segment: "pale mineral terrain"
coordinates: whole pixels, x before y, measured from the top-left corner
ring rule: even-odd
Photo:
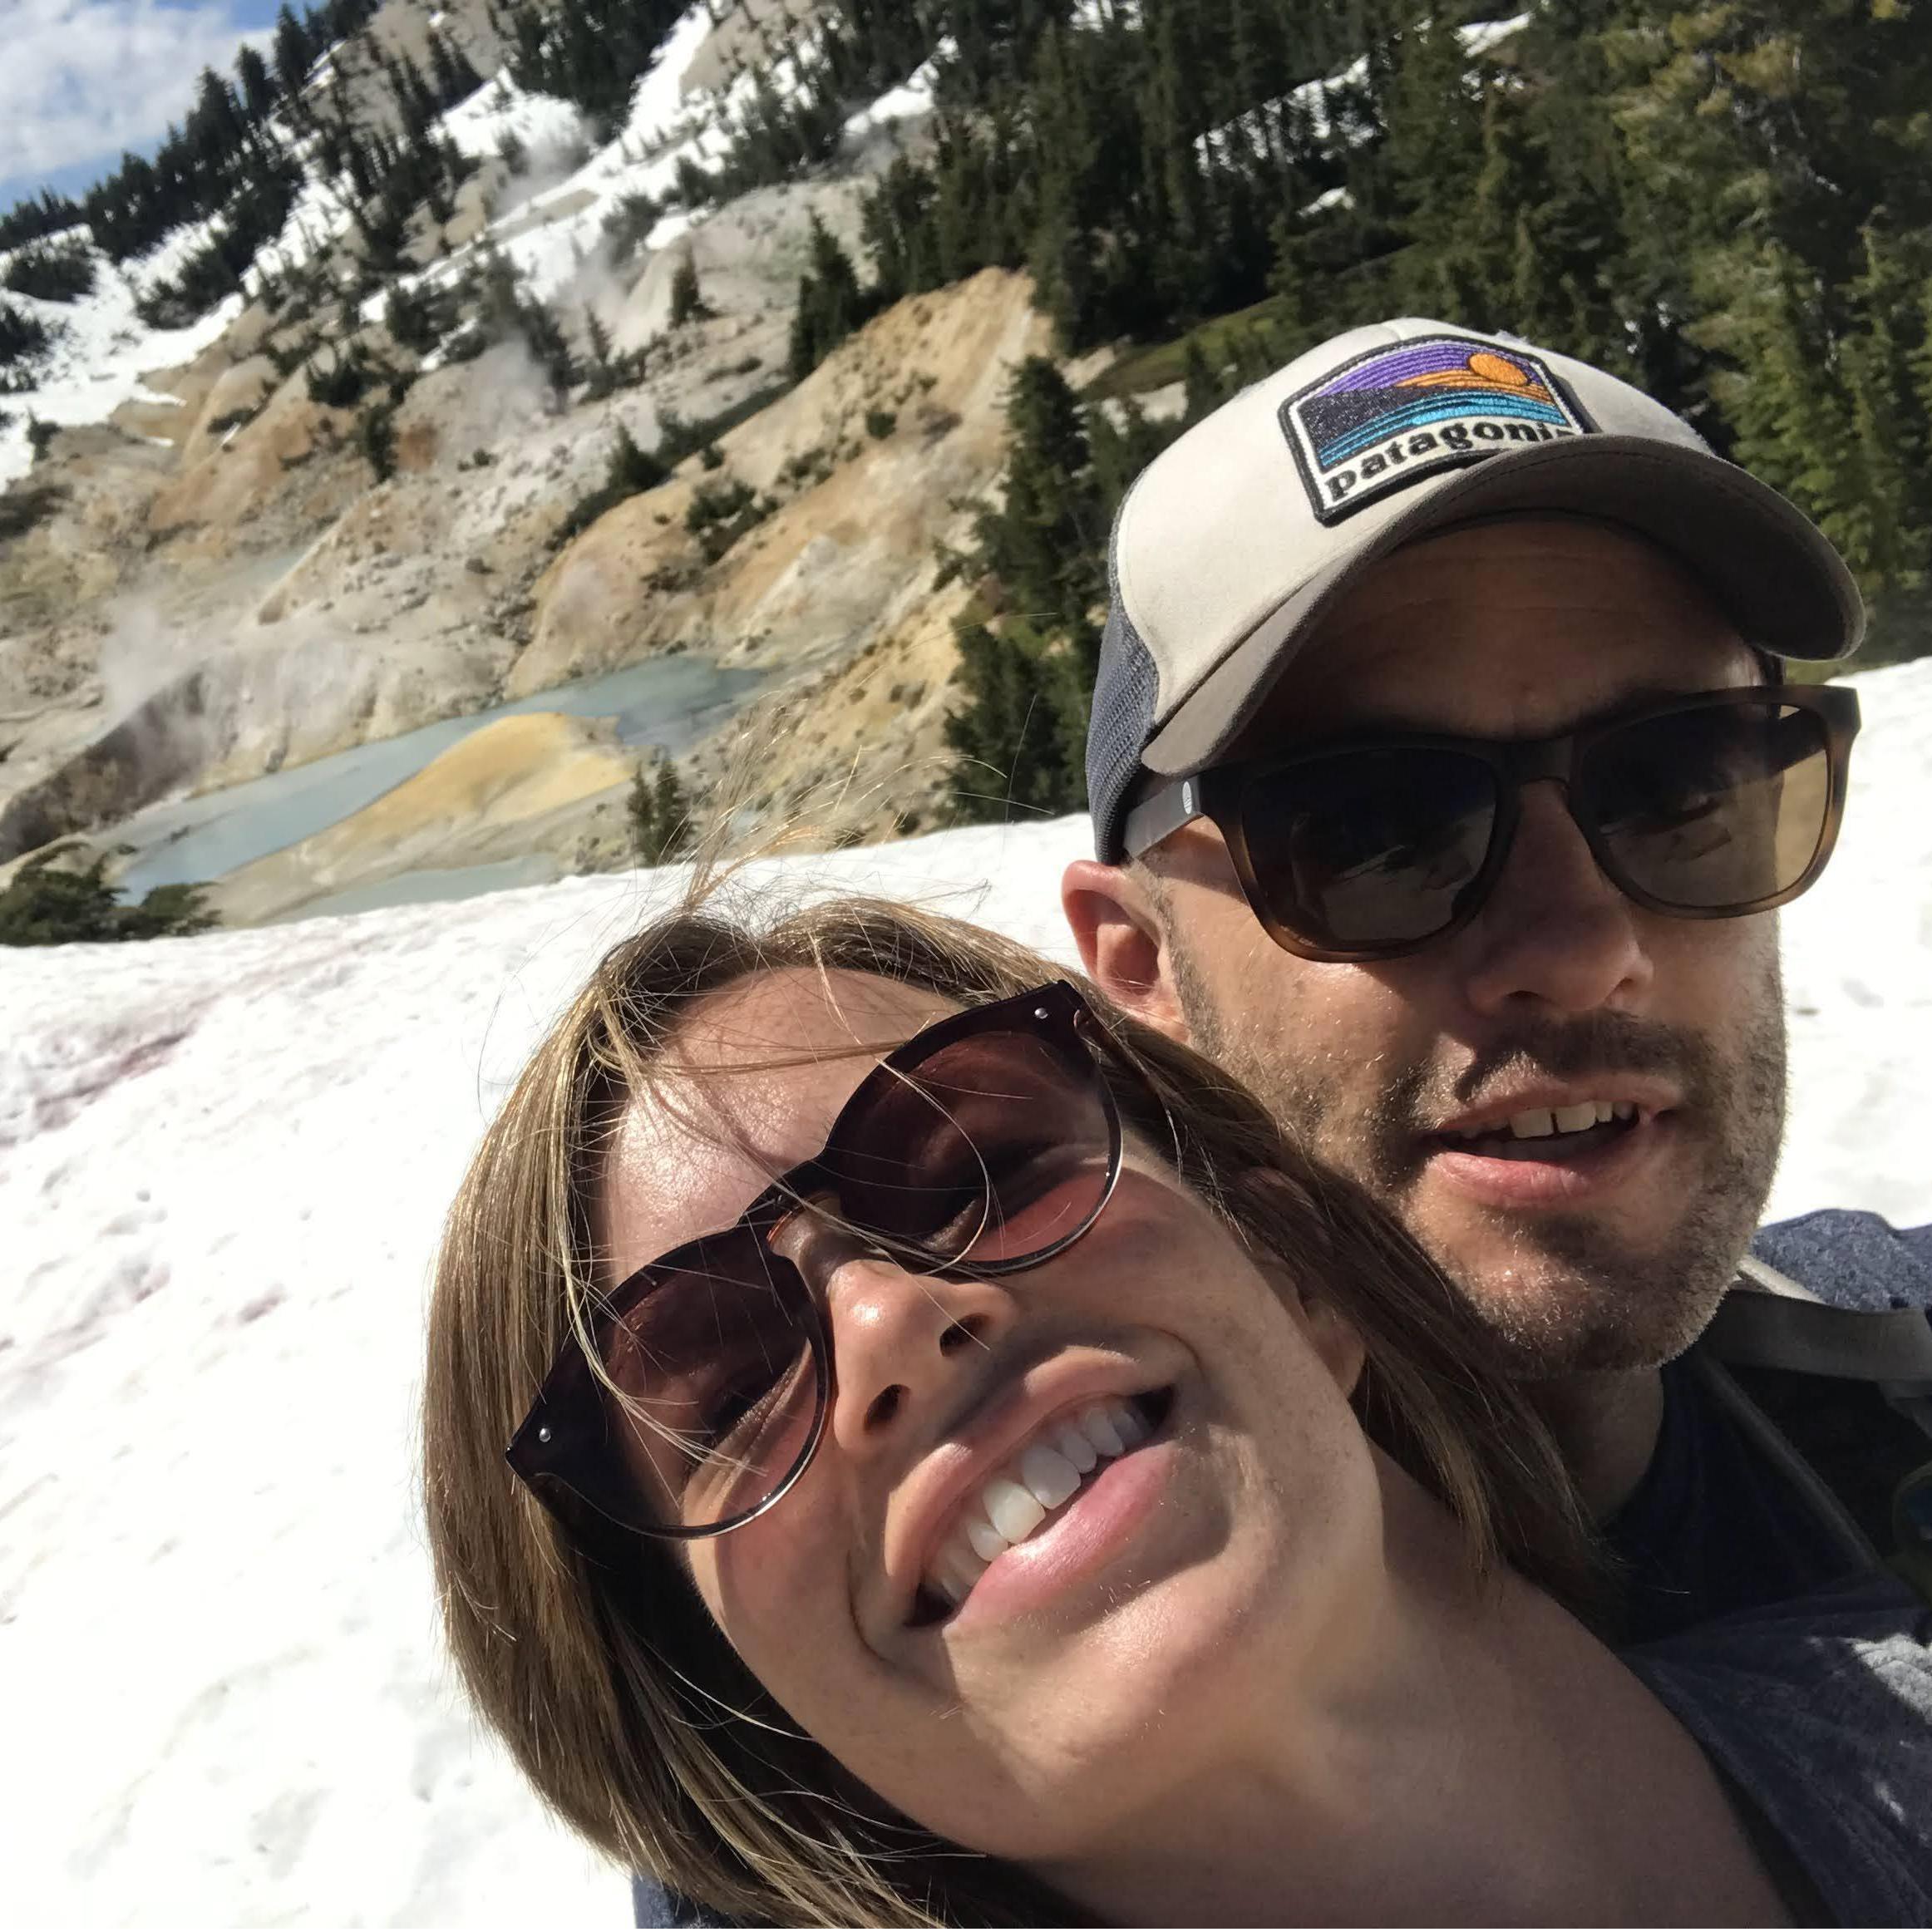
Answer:
[[[65,358],[0,428],[0,479],[38,508],[0,547],[0,868],[76,834],[105,846],[144,807],[207,793],[668,653],[692,653],[763,674],[752,708],[681,754],[688,786],[741,828],[819,813],[841,840],[888,836],[947,820],[950,784],[943,731],[963,589],[940,581],[940,546],[960,547],[1001,468],[1008,372],[1049,341],[1024,278],[996,270],[881,313],[793,388],[784,385],[792,313],[816,218],[857,257],[860,198],[880,167],[924,139],[929,106],[918,78],[853,118],[835,165],[700,211],[667,214],[627,258],[604,228],[628,195],[664,195],[679,156],[713,157],[718,116],[776,21],[808,19],[806,4],[696,7],[673,32],[619,139],[596,150],[574,108],[516,90],[505,72],[444,117],[451,140],[482,160],[448,224],[412,239],[416,283],[447,287],[490,249],[579,337],[594,313],[617,352],[645,352],[643,379],[604,394],[557,391],[514,337],[465,362],[427,357],[393,416],[394,473],[377,481],[351,410],[316,402],[292,350],[316,324],[241,297],[181,331],[145,329],[133,298],[179,264],[195,237],[183,233],[148,260],[101,271],[95,297],[65,318]],[[361,883],[529,857],[550,875],[630,862],[623,799],[638,753],[586,729],[482,730],[451,774],[309,831],[210,892],[226,920],[286,916]],[[604,484],[619,428],[649,451],[669,424],[737,417],[668,481],[574,529],[576,506]],[[314,168],[300,205],[264,264],[351,272],[357,243]],[[756,494],[761,520],[716,556],[686,523],[695,494],[737,483]],[[390,366],[407,362],[375,298],[341,314],[315,357],[361,347]],[[486,74],[501,56],[483,8],[438,13]],[[415,0],[387,0],[369,32],[392,47],[421,42],[427,11]],[[688,261],[709,313],[670,326],[672,281]],[[57,426],[36,458],[22,441],[26,417]],[[344,53],[334,86],[357,86],[356,61]]]

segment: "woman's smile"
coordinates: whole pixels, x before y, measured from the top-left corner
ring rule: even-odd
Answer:
[[[1113,1558],[1127,1551],[1169,1495],[1177,1451],[1165,1436],[1155,1439],[1126,1442],[1117,1456],[1099,1451],[1092,1472],[1072,1477],[1077,1488],[1050,1512],[1042,1507],[1035,1478],[1016,1485],[1002,1476],[1007,1491],[993,1503],[1014,1510],[1021,1520],[1038,1510],[1037,1524],[997,1550],[990,1561],[963,1569],[968,1593],[947,1622],[954,1634],[970,1632],[984,1624],[1025,1615],[1089,1580],[1104,1580]],[[1133,1404],[1087,1408],[1079,1424],[1082,1436],[1121,1440],[1119,1432],[1146,1428]],[[1050,1447],[1044,1453],[1056,1462],[1064,1460]]]
[[[934,1553],[919,1571],[919,1599],[913,1620],[934,1624],[956,1614],[993,1570],[989,1594],[1005,1599],[1000,1585],[1015,1567],[1003,1560],[1022,1549],[1029,1570],[1042,1570],[1042,1550],[1059,1548],[1061,1529],[1078,1512],[1084,1520],[1105,1476],[1121,1459],[1148,1444],[1173,1406],[1173,1389],[1154,1389],[1137,1397],[1074,1395],[1026,1432],[1024,1442],[1007,1451],[992,1476],[985,1476],[985,1456],[976,1456],[959,1478],[947,1477],[947,1488],[960,1487],[960,1501],[944,1512]]]

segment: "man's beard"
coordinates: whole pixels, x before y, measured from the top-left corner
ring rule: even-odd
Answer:
[[[1735,1048],[1727,1053],[1704,1035],[1608,1010],[1579,1020],[1518,1022],[1466,1061],[1381,1066],[1377,1090],[1358,1102],[1364,1063],[1342,1047],[1331,1057],[1288,1061],[1280,1042],[1251,1017],[1217,1013],[1191,959],[1174,947],[1177,989],[1195,1044],[1249,1086],[1313,1154],[1360,1182],[1417,1237],[1503,1347],[1515,1373],[1534,1378],[1654,1366],[1682,1353],[1706,1327],[1745,1253],[1771,1186],[1782,1135],[1787,1045],[1776,953],[1741,998]],[[1667,1077],[1679,1089],[1680,1162],[1698,1162],[1698,1175],[1673,1225],[1640,1244],[1589,1212],[1491,1213],[1491,1248],[1500,1235],[1506,1254],[1476,1264],[1411,1218],[1428,1156],[1430,1126],[1467,1107],[1477,1096],[1536,1078],[1568,1079],[1619,1072]]]

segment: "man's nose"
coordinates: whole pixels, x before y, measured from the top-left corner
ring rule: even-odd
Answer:
[[[927,1274],[876,1253],[817,1204],[811,1204],[776,1235],[772,1244],[798,1268],[821,1304],[830,1338],[835,1387],[828,1428],[846,1453],[862,1458],[896,1441],[914,1417],[952,1393],[1012,1324],[1015,1307],[1011,1295],[997,1284]]]
[[[1649,985],[1654,968],[1644,939],[1644,914],[1603,873],[1571,811],[1567,789],[1555,781],[1540,781],[1525,787],[1516,835],[1501,875],[1481,913],[1461,935],[1465,987],[1471,1004],[1483,1014],[1499,1015],[1534,1008],[1549,1013],[1575,1014],[1636,1003]]]

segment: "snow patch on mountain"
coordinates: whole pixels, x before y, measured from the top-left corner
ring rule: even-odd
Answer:
[[[241,311],[242,298],[234,297],[182,329],[157,329],[143,323],[136,308],[141,284],[178,263],[206,236],[202,224],[177,231],[136,275],[117,269],[95,249],[96,283],[92,293],[75,303],[52,303],[9,292],[1,299],[41,320],[52,337],[50,352],[30,389],[0,397],[0,488],[27,471],[33,459],[29,431],[32,421],[71,426],[104,421],[123,403],[136,400],[167,405],[174,399],[148,388],[145,378],[160,370],[189,362],[220,337]],[[0,254],[0,272],[12,257]]]

